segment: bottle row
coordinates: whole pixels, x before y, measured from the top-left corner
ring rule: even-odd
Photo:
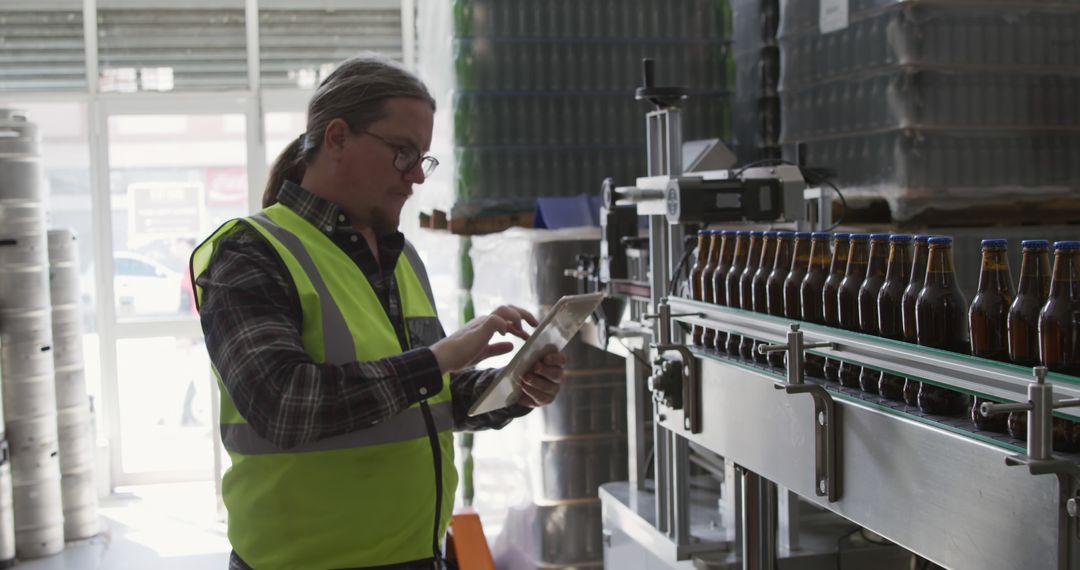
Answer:
[[[457,92],[453,98],[455,144],[464,145],[645,145],[645,115],[650,107],[630,95],[481,92]],[[731,134],[731,99],[728,93],[693,93],[682,104],[684,120],[688,132],[698,136],[728,138]]]
[[[544,196],[570,196],[595,192],[598,181],[610,176],[618,180],[632,181],[645,173],[645,153],[643,145],[615,147],[580,147],[558,146],[534,147],[460,147],[455,150],[457,161],[457,199],[466,203],[489,199],[531,199]]]
[[[1005,239],[984,240],[978,291],[970,307],[956,280],[951,237],[878,234],[764,232],[703,230],[698,236],[697,260],[689,275],[690,294],[693,299],[838,328],[1024,366],[1045,365],[1051,371],[1080,377],[1080,324],[1072,317],[1080,311],[1080,241],[1056,241],[1051,272],[1049,241],[1025,240],[1018,288],[1014,292]],[[944,416],[970,416],[978,429],[1006,433],[1023,440],[1025,415],[984,417],[977,411],[983,399],[919,381],[807,353],[805,363],[806,374],[914,406],[929,414]],[[755,340],[695,325],[691,343],[783,368],[784,353],[757,354]],[[1080,452],[1080,425],[1055,418],[1055,449]]]
[[[1020,129],[1024,130],[1080,128],[1080,75],[1037,74],[1020,72],[942,71],[929,69],[903,68],[874,76],[841,78],[807,87],[780,89],[784,116],[784,139],[802,141],[883,129],[939,127]]]
[[[861,20],[881,12],[905,8],[938,7],[951,7],[955,9],[984,15],[991,10],[1006,14],[1035,9],[1046,11],[1075,11],[1075,8],[1069,8],[1066,0],[997,0],[848,0],[848,14],[851,21]],[[821,0],[779,0],[781,16],[780,33],[784,35],[799,33],[811,33],[820,30],[820,20]]]
[[[571,38],[614,37],[647,38],[708,38],[727,37],[731,30],[731,12],[729,0],[453,0],[454,35],[460,37]]]
[[[916,194],[930,200],[949,198],[950,194],[960,196],[964,189],[1002,189],[1001,197],[1010,198],[1023,194],[1017,189],[1042,187],[1044,191],[1060,192],[1080,186],[1080,162],[1074,159],[1080,155],[1080,133],[1047,131],[1021,133],[1002,131],[907,129],[808,142],[805,148],[807,163],[826,165],[839,172],[838,183],[845,187],[898,187],[903,190],[917,189]],[[986,201],[995,198],[980,190],[979,200]],[[947,190],[930,196],[927,191]],[[783,143],[801,142],[782,138]]]
[[[642,84],[642,58],[654,58],[657,62],[657,85],[674,85],[693,89],[714,90],[730,89],[734,83],[734,65],[729,43],[722,40],[607,41],[593,40],[527,41],[480,39],[456,39],[453,46],[457,84],[459,88],[473,90],[552,91],[602,91],[630,93]]]
[[[901,65],[970,66],[1048,72],[1066,72],[1080,70],[1080,49],[1076,49],[1076,39],[1080,34],[1080,10],[1062,12],[1024,8],[954,6],[897,4],[895,8],[852,22],[844,29],[825,34],[812,30],[797,34],[781,30],[779,41],[783,62],[781,84],[788,88],[813,84],[837,77]]]

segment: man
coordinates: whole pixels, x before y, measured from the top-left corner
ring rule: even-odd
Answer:
[[[495,332],[527,338],[522,322],[537,325],[536,317],[519,308],[505,305],[444,338],[422,262],[397,228],[403,203],[438,163],[424,154],[431,143],[434,101],[420,80],[386,60],[362,56],[345,62],[324,80],[309,102],[307,130],[283,152],[272,169],[261,213],[225,224],[192,253],[192,268],[208,350],[220,379],[222,439],[234,463],[222,481],[233,551],[230,568],[439,568],[440,546],[452,509],[456,483],[452,431],[496,428],[554,399],[564,375],[565,358],[557,352],[545,356],[523,380],[523,395],[517,406],[471,418],[465,412],[495,375],[470,368],[487,357],[510,351],[510,342],[490,342]]]

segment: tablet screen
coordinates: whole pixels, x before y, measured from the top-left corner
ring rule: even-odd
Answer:
[[[550,352],[561,350],[571,340],[604,297],[603,292],[579,295],[570,295],[560,298],[515,355],[507,366],[503,368],[479,399],[470,408],[469,415],[473,416],[506,407],[517,402],[521,394],[520,386],[521,378],[543,356]]]

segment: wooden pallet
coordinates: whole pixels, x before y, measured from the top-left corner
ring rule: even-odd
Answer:
[[[499,232],[514,227],[530,228],[534,227],[534,212],[530,211],[506,214],[496,214],[473,217],[457,216],[448,216],[446,212],[435,210],[431,214],[420,213],[420,227],[440,231],[448,231],[453,234],[460,235],[481,235]]]

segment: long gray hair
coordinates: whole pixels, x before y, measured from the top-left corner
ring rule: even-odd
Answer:
[[[353,132],[359,132],[386,116],[386,102],[391,98],[408,97],[428,102],[435,110],[435,101],[421,80],[392,60],[375,54],[363,54],[344,61],[320,83],[308,104],[306,132],[290,143],[277,158],[272,166],[262,200],[263,208],[275,203],[281,186],[285,179],[300,184],[307,166],[320,150],[327,125],[335,118],[342,118]]]

